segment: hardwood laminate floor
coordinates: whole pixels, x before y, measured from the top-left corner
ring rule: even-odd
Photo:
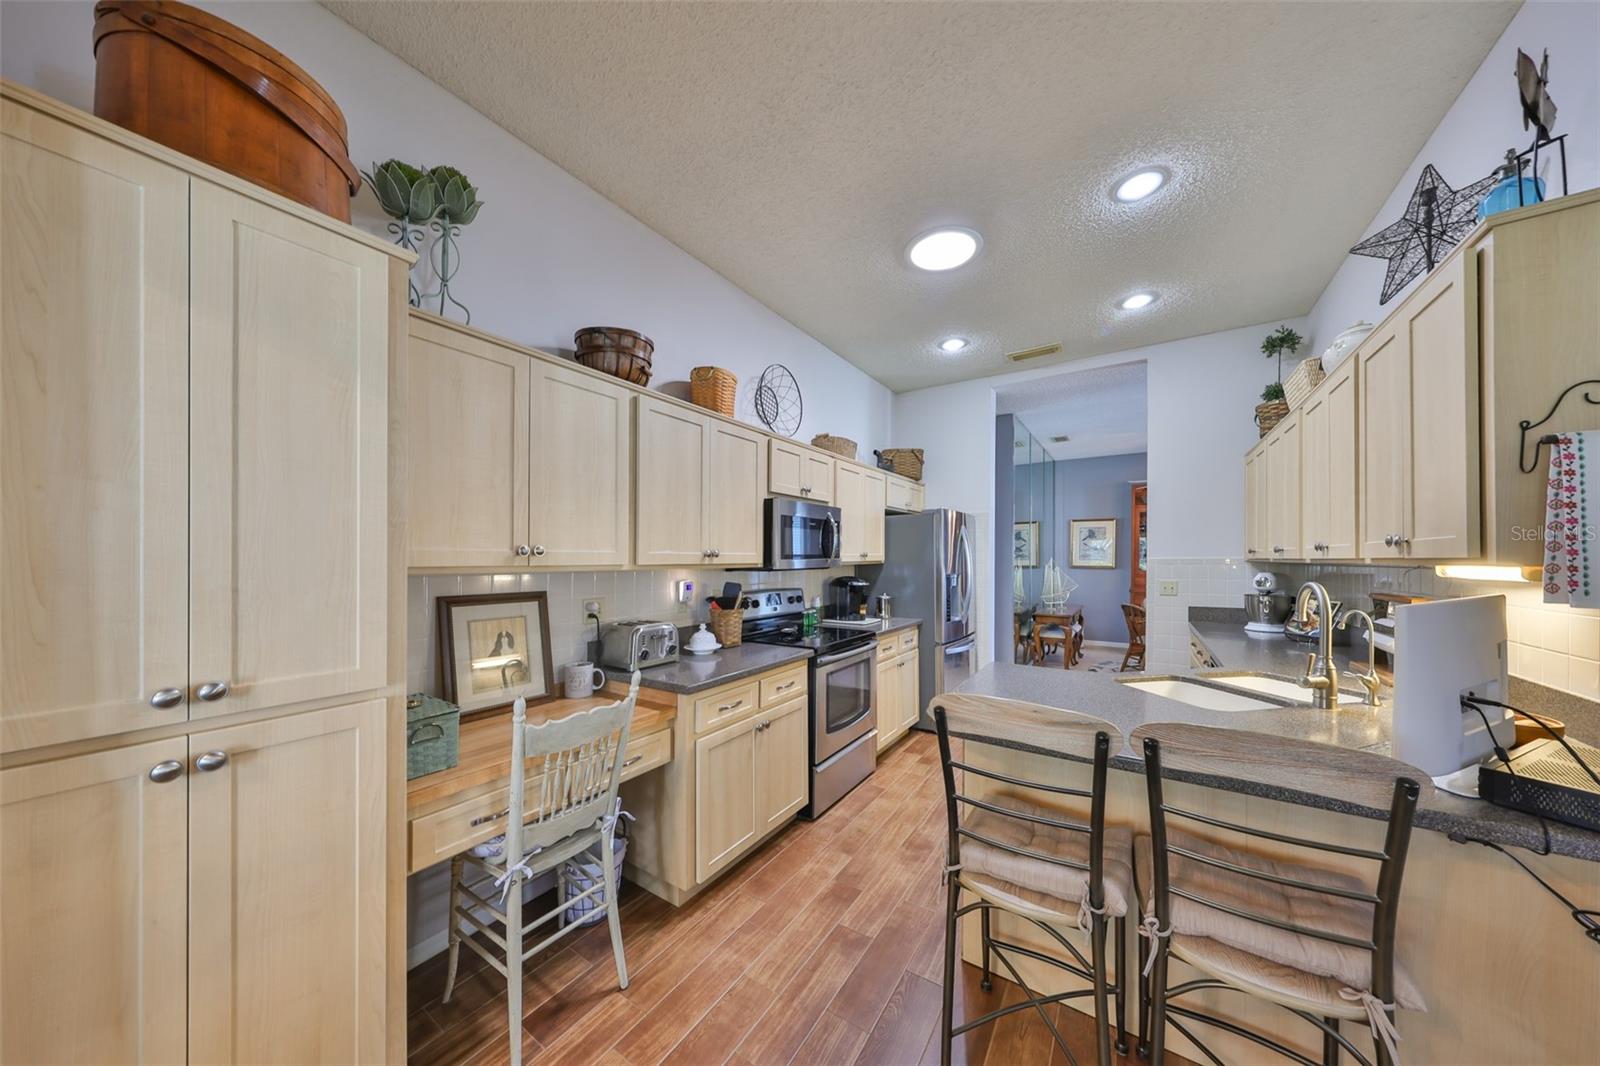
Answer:
[[[522,1039],[526,1063],[658,1064],[917,1064],[938,1062],[943,932],[944,807],[936,740],[915,732],[884,756],[875,774],[816,822],[797,822],[687,904],[677,909],[631,885],[624,886],[622,919],[631,987],[618,991],[605,923],[572,935],[526,963]],[[410,971],[408,988],[410,1061],[414,1064],[497,1063],[509,1057],[505,982],[472,952],[463,949],[454,1000],[441,1004],[446,962],[443,953]],[[960,1037],[952,1061],[997,1065],[1066,1063],[1036,1011],[1021,1011]],[[957,1017],[985,1013],[1022,990],[997,977],[991,993],[980,990],[977,969],[961,964]],[[1081,1063],[1094,1062],[1093,1022],[1075,1010],[1059,1007],[1058,1024]]]

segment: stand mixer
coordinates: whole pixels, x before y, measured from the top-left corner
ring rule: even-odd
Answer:
[[[1254,592],[1245,594],[1244,599],[1248,619],[1245,629],[1248,634],[1283,636],[1283,624],[1291,609],[1290,595],[1279,588],[1280,578],[1275,574],[1263,571],[1255,574],[1253,580]]]

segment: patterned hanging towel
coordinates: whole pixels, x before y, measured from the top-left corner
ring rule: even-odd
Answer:
[[[1561,434],[1551,453],[1545,526],[1544,597],[1546,603],[1561,603],[1583,608],[1600,608],[1600,507],[1600,430]]]

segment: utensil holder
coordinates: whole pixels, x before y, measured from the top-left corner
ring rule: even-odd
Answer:
[[[708,627],[720,644],[726,647],[736,647],[742,643],[743,610],[737,608],[729,610],[714,610],[710,612]]]

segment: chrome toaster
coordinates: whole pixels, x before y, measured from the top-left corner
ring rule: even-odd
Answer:
[[[673,662],[679,659],[678,630],[672,623],[641,620],[629,620],[610,624],[602,633],[601,666],[630,671]]]

